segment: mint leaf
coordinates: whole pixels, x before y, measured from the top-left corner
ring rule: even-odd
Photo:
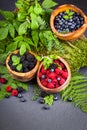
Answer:
[[[19,72],[22,68],[22,64],[18,64],[16,68]]]
[[[37,29],[36,31],[32,31],[31,36],[32,34],[32,38],[34,42],[34,46],[37,48],[39,40],[39,35]]]
[[[7,52],[11,52],[17,49],[17,43],[13,42],[14,43],[11,43],[7,46],[6,51]]]
[[[7,26],[7,22],[2,20],[0,20],[0,27],[6,27]]]
[[[43,12],[42,8],[38,2],[34,8],[34,12],[38,15],[41,14],[43,14]]]
[[[11,37],[14,38],[15,34],[15,30],[13,25],[11,24],[9,24],[8,29]]]
[[[27,32],[28,24],[30,24],[26,21],[19,26],[19,30],[18,31],[19,35],[25,34]]]
[[[20,22],[16,20],[13,20],[13,25],[16,31],[18,32],[18,27],[19,29]]]
[[[67,20],[68,18],[69,20],[69,16],[68,15],[64,15],[63,18]]]
[[[51,0],[44,0],[42,4],[42,6],[44,9],[48,9],[53,7],[59,4]]]
[[[39,25],[37,19],[37,15],[34,13],[32,13],[30,14],[31,18],[31,29],[34,30],[39,28]]]
[[[25,21],[25,19],[27,15],[25,11],[23,10],[19,10],[17,14],[18,21]]]
[[[23,43],[20,49],[20,55],[23,55],[26,51],[26,47]]]
[[[7,38],[8,32],[8,28],[6,27],[4,28],[0,28],[0,40],[2,40],[6,38]]]
[[[18,65],[20,62],[20,57],[18,57],[14,55],[13,54],[12,59],[13,65]]]
[[[14,19],[14,13],[13,12],[0,10],[0,14],[3,15],[6,20],[10,20]]]

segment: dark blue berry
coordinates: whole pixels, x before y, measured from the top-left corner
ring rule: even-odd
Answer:
[[[27,100],[22,97],[21,99],[20,97],[20,102],[26,102]]]
[[[6,98],[10,98],[10,95],[6,94],[5,95],[4,97]]]
[[[45,110],[51,109],[50,108],[50,106],[46,104],[43,106],[44,111]]]
[[[22,98],[23,97],[21,93],[19,93],[17,97],[20,98]]]
[[[44,103],[44,98],[40,98],[42,99],[39,99],[39,103],[44,104],[45,102]]]

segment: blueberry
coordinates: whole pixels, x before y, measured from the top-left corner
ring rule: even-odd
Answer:
[[[54,94],[54,101],[56,101],[60,99],[60,94],[58,93],[56,94]]]
[[[19,94],[20,93],[25,92],[25,89],[21,88],[23,87],[18,87],[17,89]]]
[[[23,97],[21,93],[19,93],[17,97],[20,98],[22,98]]]
[[[49,84],[51,82],[53,81],[50,79],[48,79]]]
[[[20,102],[26,102],[27,100],[22,97],[21,99],[20,97]]]
[[[39,103],[44,104],[45,102],[44,103],[44,98],[40,98],[42,99],[39,99]]]
[[[45,79],[46,77],[46,75],[42,75],[42,79]]]
[[[60,77],[58,77],[57,80],[60,81]]]
[[[54,72],[54,69],[52,68],[51,67],[50,72]]]
[[[43,109],[47,110],[50,109],[50,106],[46,104],[43,106]]]
[[[40,96],[44,98],[44,97],[48,95],[49,94],[44,91],[41,91]]]
[[[8,98],[11,96],[9,94],[4,94],[6,95],[3,97]]]
[[[68,102],[73,102],[71,101],[73,100],[71,96],[69,99],[68,97]]]

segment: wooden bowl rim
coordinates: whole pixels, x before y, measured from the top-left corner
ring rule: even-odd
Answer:
[[[57,88],[52,89],[48,88],[47,88],[41,84],[39,77],[39,73],[41,68],[43,64],[42,62],[40,63],[37,73],[37,80],[39,87],[45,91],[53,93],[59,92],[66,88],[68,86],[71,79],[71,71],[69,65],[62,57],[58,56],[58,59],[63,62],[67,69],[68,73],[69,74],[67,79],[66,80],[64,84]]]
[[[12,74],[23,77],[23,76],[28,75],[29,75],[35,71],[36,71],[37,68],[39,64],[39,63],[38,59],[37,62],[34,68],[28,72],[25,73],[24,71],[24,73],[20,72],[13,71],[8,64],[11,54],[17,54],[19,51],[20,50],[16,50],[14,51],[10,54],[7,56],[6,60],[6,64],[7,68]],[[35,56],[36,56],[36,54],[30,51],[29,52],[29,53]]]
[[[76,6],[72,4],[64,4],[64,5],[61,5],[57,7],[56,9],[53,10],[53,12],[51,13],[51,17],[50,17],[50,26],[51,26],[52,31],[57,35],[60,36],[60,37],[63,36],[63,37],[67,37],[67,36],[73,35],[74,33],[78,33],[80,30],[84,28],[87,28],[87,17],[85,14],[81,9]],[[54,26],[54,19],[55,19],[55,16],[57,16],[58,15],[58,13],[56,13],[56,15],[55,15],[55,12],[59,12],[60,9],[63,9],[63,11],[67,9],[64,9],[65,7],[69,9],[76,10],[76,12],[79,12],[82,16],[84,18],[84,24],[78,29],[72,32],[70,32],[66,34],[59,33],[55,28]],[[61,12],[61,11],[60,12]]]

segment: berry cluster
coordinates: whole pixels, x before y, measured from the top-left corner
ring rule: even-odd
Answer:
[[[84,18],[78,13],[71,10],[69,11],[73,12],[72,15],[73,13],[72,17],[69,18],[63,17],[67,15],[66,12],[66,11],[60,13],[55,17],[54,22],[54,26],[57,31],[61,33],[65,33],[72,32],[75,30],[76,30],[81,27],[84,23]]]
[[[7,86],[6,89],[7,92],[11,93],[12,96],[16,96],[16,97],[20,98],[21,103],[22,102],[25,102],[26,100],[27,99],[23,98],[22,94],[25,90],[21,87],[16,88],[18,89],[14,89],[10,86]],[[9,97],[8,93],[6,96],[5,94],[5,98],[9,98]]]
[[[66,66],[64,65],[65,64],[60,61],[60,60],[56,59],[58,60],[55,60],[53,64],[49,67],[50,68],[46,70],[46,68],[45,70],[43,65],[41,68],[39,74],[39,78],[41,82],[42,85],[48,88],[52,89],[60,87],[63,83],[64,84],[68,76],[68,72]]]
[[[31,70],[35,67],[37,60],[36,62],[35,56],[31,54],[28,52],[27,51],[24,55],[20,56],[20,54],[12,54],[10,58],[10,61],[8,63],[11,69],[15,71],[19,71],[15,68],[18,66],[14,65],[13,66],[12,57],[13,55],[17,55],[16,56],[20,57],[20,64],[22,64],[22,70],[21,68],[20,72],[27,72]]]

